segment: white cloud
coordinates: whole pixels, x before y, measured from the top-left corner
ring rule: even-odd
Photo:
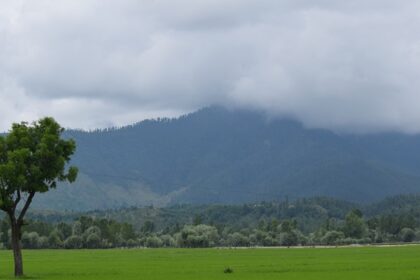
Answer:
[[[127,124],[144,118],[164,115],[172,116],[213,104],[219,104],[234,107],[250,107],[265,111],[271,115],[288,115],[296,117],[309,126],[351,131],[397,130],[408,132],[420,132],[420,92],[420,36],[418,32],[420,5],[419,1],[368,1],[228,0],[178,1],[40,0],[34,1],[0,0],[0,99],[2,103],[0,130],[6,130],[12,121],[31,120],[46,115],[52,115],[66,126],[88,128]]]

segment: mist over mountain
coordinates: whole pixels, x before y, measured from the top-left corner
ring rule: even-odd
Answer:
[[[68,130],[65,135],[76,140],[78,149],[72,162],[80,168],[80,176],[75,184],[58,188],[36,198],[35,207],[46,209],[88,210],[145,205],[168,205],[178,203],[236,203],[290,199],[317,196],[328,196],[360,203],[376,201],[392,195],[420,192],[420,136],[395,133],[387,133],[364,135],[337,134],[327,130],[305,128],[301,123],[290,119],[269,119],[264,115],[254,111],[238,110],[232,111],[219,107],[209,107],[176,119],[148,120],[126,127],[88,132]]]

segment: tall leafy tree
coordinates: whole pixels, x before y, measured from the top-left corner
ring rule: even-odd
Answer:
[[[362,212],[358,209],[354,209],[348,213],[345,218],[345,224],[343,230],[347,237],[358,238],[362,238],[365,233],[367,228],[363,219],[363,216]]]
[[[75,143],[72,139],[67,140],[62,138],[62,133],[64,130],[53,118],[47,117],[31,124],[23,122],[13,124],[11,130],[4,136],[0,136],[0,209],[6,213],[10,220],[11,232],[11,243],[14,255],[15,272],[15,276],[23,276],[23,266],[21,248],[21,229],[24,224],[24,218],[36,193],[43,193],[56,188],[58,181],[67,181],[72,182],[76,179],[78,171],[76,167],[68,167],[66,166],[74,152],[76,147]]]

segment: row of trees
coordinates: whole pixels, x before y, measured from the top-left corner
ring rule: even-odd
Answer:
[[[90,217],[83,216],[72,223],[65,223],[51,224],[43,222],[39,222],[33,221],[24,227],[21,241],[24,248],[31,249],[54,248],[78,249],[83,248],[109,248],[116,247],[137,246],[136,241],[139,235],[135,231],[131,225],[126,223],[119,223],[113,220],[105,219],[94,219]],[[1,224],[1,232],[0,237],[3,247],[10,248],[11,244],[11,235],[10,224],[8,220],[4,219]]]
[[[257,226],[245,226],[240,229],[226,225],[211,225],[201,224],[201,219],[197,218],[192,224],[181,225],[177,224],[162,230],[156,230],[153,221],[146,221],[140,229],[136,230],[131,224],[118,222],[107,218],[98,218],[83,216],[71,223],[52,223],[33,221],[24,227],[22,238],[22,244],[24,248],[32,249],[49,248],[63,248],[70,249],[93,248],[134,247],[185,247],[189,248],[222,246],[231,247],[262,246],[333,245],[379,243],[408,242],[416,241],[420,234],[416,230],[416,221],[411,215],[385,215],[368,219],[364,218],[361,211],[356,209],[351,211],[346,215],[344,220],[328,219],[316,231],[309,233],[302,232],[301,227],[296,220],[286,219],[281,221],[274,219],[269,221],[261,220]],[[11,229],[9,219],[4,219],[1,224],[0,231],[0,241],[4,248],[11,248]]]

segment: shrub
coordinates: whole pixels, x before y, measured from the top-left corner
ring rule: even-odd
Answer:
[[[257,229],[253,231],[253,232],[249,237],[250,243],[252,246],[256,246],[260,245],[261,246],[265,244],[269,240],[265,239],[268,237],[268,234],[265,232]]]
[[[47,249],[45,248],[50,248],[48,237],[44,236],[41,236],[38,240],[38,248]]]
[[[217,242],[219,238],[219,236],[216,228],[212,226],[205,225],[201,225],[193,226],[187,225],[189,226],[185,226],[177,236],[177,242],[180,247],[210,247],[214,246]]]
[[[98,236],[100,239],[101,235],[101,231],[99,227],[97,226],[92,226],[88,228],[85,232],[86,235],[88,236],[94,234]]]
[[[83,247],[83,241],[81,237],[76,235],[73,235],[71,236],[65,240],[64,244],[64,248],[69,249],[79,249]]]
[[[413,229],[409,228],[403,228],[400,233],[401,239],[401,241],[406,242],[412,242],[416,237],[415,231]]]
[[[344,234],[343,232],[335,231],[329,231],[321,238],[321,242],[322,244],[331,245],[335,245],[339,242],[337,241],[344,238]]]
[[[23,248],[30,249],[35,249],[39,247],[39,235],[37,232],[33,232],[27,233],[29,232],[24,232],[22,235],[21,243],[22,241]]]
[[[57,230],[53,230],[48,237],[48,243],[50,248],[61,248],[63,244],[62,239],[61,241],[60,235]]]
[[[82,225],[80,221],[76,221],[76,223],[75,221],[72,227],[72,235],[75,236],[80,236],[82,233]]]
[[[159,237],[155,236],[149,236],[151,237],[147,237],[145,242],[145,246],[151,248],[157,248],[162,246],[162,241]]]
[[[135,240],[131,239],[128,239],[126,243],[127,247],[136,247],[138,244]]]
[[[162,240],[162,245],[165,247],[175,247],[176,245],[174,238],[170,235],[166,234],[161,236],[160,235],[161,242]]]
[[[299,241],[298,234],[295,230],[291,230],[293,231],[281,233],[280,236],[280,245],[283,246],[297,246]]]
[[[241,247],[248,246],[250,245],[250,241],[248,237],[240,233],[236,232],[232,234],[231,234],[228,236],[227,245],[235,247]]]
[[[233,273],[233,269],[231,267],[227,267],[224,269],[224,273],[226,274],[230,274]]]
[[[58,224],[56,228],[57,228],[58,232],[60,235],[60,239],[63,240],[67,239],[68,237],[72,235],[72,229],[71,225],[70,225],[66,223],[62,222]]]
[[[98,234],[94,233],[90,233],[86,239],[86,247],[89,248],[100,248],[101,246],[101,240]]]

